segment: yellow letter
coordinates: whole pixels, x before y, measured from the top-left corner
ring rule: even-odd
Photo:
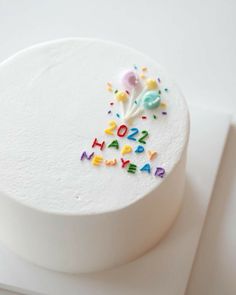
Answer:
[[[92,164],[96,166],[98,166],[102,163],[103,159],[103,157],[98,155],[95,155],[92,160]]]
[[[122,155],[132,152],[132,147],[128,145],[124,145],[121,151],[121,153]]]

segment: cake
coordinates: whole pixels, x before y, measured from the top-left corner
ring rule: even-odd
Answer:
[[[186,154],[189,132],[189,121],[188,108],[181,92],[162,67],[150,58],[130,48],[113,43],[92,39],[73,38],[54,41],[37,45],[24,50],[9,58],[0,65],[0,228],[0,240],[13,251],[25,259],[46,268],[70,273],[98,271],[126,263],[135,259],[156,245],[172,225],[180,209],[184,191]]]

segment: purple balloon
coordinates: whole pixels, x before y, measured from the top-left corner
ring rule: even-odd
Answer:
[[[138,77],[136,73],[132,71],[129,71],[125,73],[122,78],[122,82],[125,87],[129,89],[135,87],[138,82]]]

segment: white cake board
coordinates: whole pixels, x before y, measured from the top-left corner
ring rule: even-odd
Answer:
[[[191,107],[191,132],[187,168],[187,180],[184,203],[180,214],[177,219],[175,224],[168,234],[159,244],[156,248],[134,262],[109,271],[87,275],[69,275],[46,270],[25,261],[0,244],[0,287],[10,290],[27,294],[46,294],[59,295],[63,294],[104,295],[114,295],[118,294],[133,295],[153,294],[168,295],[183,295],[185,291],[202,230],[221,157],[227,136],[230,120],[230,115],[197,107]]]

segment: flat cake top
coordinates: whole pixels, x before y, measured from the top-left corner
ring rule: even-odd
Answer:
[[[115,210],[127,206],[141,198],[161,184],[180,160],[188,139],[189,125],[188,112],[185,101],[175,84],[170,80],[163,69],[151,59],[132,49],[112,43],[90,39],[66,39],[38,45],[22,51],[0,64],[0,191],[30,206],[46,211],[79,214],[91,214]]]

